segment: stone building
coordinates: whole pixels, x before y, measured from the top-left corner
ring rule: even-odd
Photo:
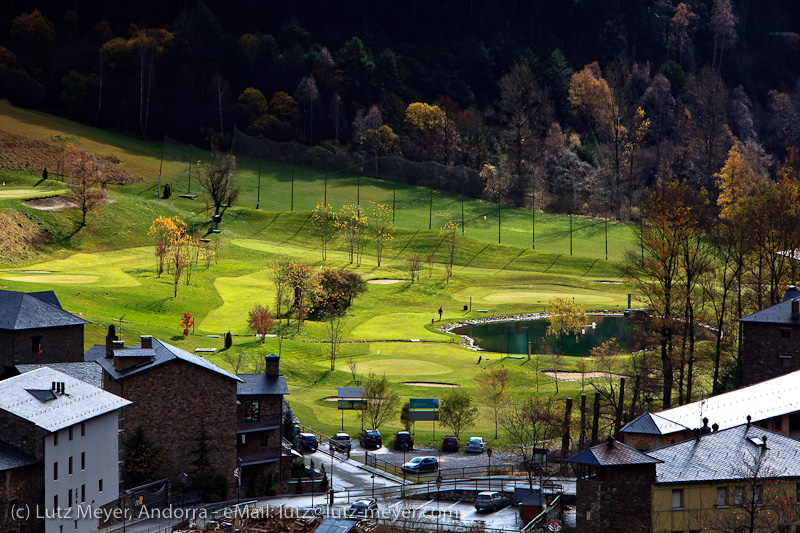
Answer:
[[[609,438],[606,443],[596,445],[566,460],[573,465],[577,479],[576,484],[576,532],[581,533],[592,533],[606,531],[633,532],[647,531],[651,518],[651,485],[656,476],[656,464],[662,461]]]
[[[740,345],[743,385],[749,385],[761,382],[785,374],[800,370],[800,292],[793,286],[786,291],[782,302],[742,318],[739,321],[741,328]]]
[[[254,490],[259,494],[264,494],[271,486],[278,487],[291,478],[291,455],[283,451],[281,431],[283,397],[289,390],[284,376],[279,375],[279,356],[273,354],[265,356],[265,372],[257,374],[237,374],[241,381],[237,386],[237,460],[242,469],[242,485],[245,489]]]
[[[55,370],[44,367],[0,381],[0,440],[0,469],[5,475],[5,482],[0,490],[0,509],[7,513],[13,503],[31,511],[30,518],[3,531],[17,531],[16,525],[23,531],[61,532],[66,531],[93,531],[100,527],[95,512],[114,503],[120,494],[119,432],[120,410],[131,402]],[[47,517],[45,521],[36,516]]]
[[[226,478],[229,486],[234,485],[237,451],[237,385],[243,381],[235,375],[198,356],[148,336],[142,336],[140,344],[127,349],[109,333],[105,346],[94,346],[85,353],[86,361],[95,361],[103,367],[104,389],[132,401],[133,405],[124,409],[125,433],[130,434],[141,426],[147,439],[160,449],[164,462],[161,474],[178,484],[182,473],[188,474],[190,483],[201,474],[206,474],[212,471]],[[201,440],[205,441],[209,466],[202,469],[191,464],[198,458]]]
[[[62,309],[61,305],[53,291],[28,293],[0,290],[0,378],[17,374],[9,370],[16,364],[26,364],[83,361],[84,325],[89,322]]]

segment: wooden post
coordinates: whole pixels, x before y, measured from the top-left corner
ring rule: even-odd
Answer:
[[[619,441],[622,441],[620,433],[620,430],[622,426],[622,417],[624,406],[625,384],[625,378],[620,378],[620,386],[619,399],[618,404],[616,409],[614,425],[614,438]]]
[[[585,446],[586,440],[586,394],[581,394],[581,398],[580,417],[581,415],[580,424],[579,449],[583,450]]]
[[[593,446],[598,444],[599,423],[600,413],[600,396],[599,391],[595,393],[593,408],[593,416],[592,431],[590,445]]]
[[[562,470],[566,469],[566,460],[569,452],[571,413],[573,399],[568,397],[566,400],[562,437],[561,453],[560,460]]]

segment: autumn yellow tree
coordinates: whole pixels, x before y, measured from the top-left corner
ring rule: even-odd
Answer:
[[[392,209],[390,205],[376,203],[371,200],[370,219],[370,225],[375,241],[377,263],[377,267],[381,266],[383,248],[393,239],[394,226],[392,223]]]
[[[352,204],[343,206],[338,217],[337,225],[348,247],[350,263],[356,262],[357,266],[360,266],[362,252],[366,240],[367,230],[367,218],[360,206]]]
[[[322,252],[322,260],[326,261],[328,243],[330,242],[339,230],[338,219],[338,214],[334,212],[331,205],[320,202],[316,206],[312,213],[312,221],[316,234],[320,240]]]
[[[585,309],[579,304],[569,299],[556,297],[551,299],[548,306],[549,322],[546,335],[551,336],[557,336],[559,340],[559,347],[558,354],[563,353],[563,337],[567,334],[573,334],[577,340],[578,332],[582,326],[586,326],[587,318]],[[554,369],[556,373],[556,390],[558,393],[557,361],[557,357],[553,357]]]
[[[498,435],[498,429],[499,417],[505,404],[505,395],[509,377],[507,368],[500,366],[496,366],[478,376],[477,381],[481,401],[492,411],[495,423],[495,439]]]
[[[451,221],[448,221],[440,230],[440,236],[442,236],[442,241],[448,254],[447,277],[448,283],[452,273],[454,263],[454,259],[456,251],[457,240],[458,224]]]
[[[164,265],[168,250],[171,245],[172,241],[182,234],[186,232],[186,224],[176,216],[172,217],[159,216],[153,222],[147,234],[155,238],[155,253],[157,260],[157,267],[156,271],[157,277],[160,277],[164,269]]]
[[[283,265],[282,274],[285,279],[289,291],[293,293],[294,298],[292,308],[296,314],[298,324],[298,332],[302,323],[312,311],[320,293],[321,288],[319,278],[314,268],[299,261],[289,261]]]
[[[80,209],[82,216],[81,226],[85,226],[87,214],[101,207],[106,202],[107,192],[104,186],[104,175],[102,165],[93,154],[85,150],[79,149],[71,145],[66,145],[64,153],[64,167],[67,178],[67,189],[66,198]]]
[[[736,216],[742,201],[766,187],[767,181],[764,176],[759,174],[745,157],[740,144],[736,143],[730,149],[724,165],[715,176],[719,189],[719,194],[717,200],[717,205],[720,211],[720,218],[729,219]]]

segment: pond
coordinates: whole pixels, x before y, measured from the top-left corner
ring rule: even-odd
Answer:
[[[545,318],[531,320],[474,324],[455,328],[452,333],[469,336],[484,350],[510,354],[527,354],[527,344],[530,339],[532,353],[559,352],[559,340],[556,336],[546,337],[546,331],[550,321]],[[618,345],[623,351],[627,350],[633,322],[624,316],[606,315],[587,315],[587,325],[579,331],[576,339],[575,335],[564,335],[562,354],[569,356],[587,357],[593,348],[614,337]]]

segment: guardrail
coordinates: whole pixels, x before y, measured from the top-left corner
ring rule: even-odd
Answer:
[[[345,499],[348,503],[352,500],[368,497],[380,499],[398,499],[418,495],[430,495],[440,492],[445,492],[453,490],[472,490],[476,491],[495,490],[507,490],[513,487],[529,487],[528,480],[508,479],[493,479],[484,478],[480,479],[459,479],[444,481],[438,489],[434,480],[429,480],[423,483],[394,486],[378,486],[373,488],[349,489],[335,491],[334,495],[335,499]],[[554,483],[543,483],[542,487],[546,493],[553,494],[562,492],[562,485]]]

